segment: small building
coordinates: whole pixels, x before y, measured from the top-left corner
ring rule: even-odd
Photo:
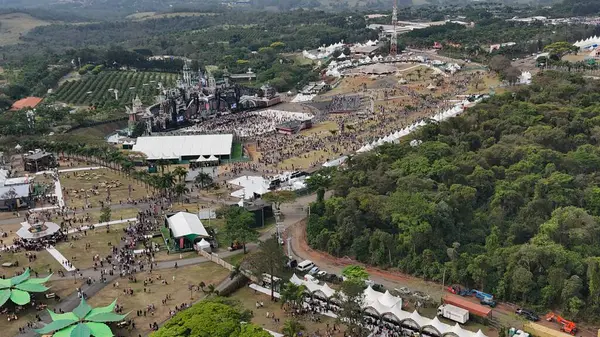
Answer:
[[[25,208],[31,205],[31,201],[30,184],[20,184],[18,185],[10,185],[0,186],[0,210],[14,211],[21,208]]]
[[[165,221],[165,225],[169,230],[172,238],[175,242],[169,243],[176,247],[180,250],[193,249],[196,243],[201,241],[203,239],[209,239],[210,236],[198,216],[195,214],[184,212],[179,212],[166,217]]]
[[[13,103],[11,110],[16,111],[14,110],[19,110],[27,108],[34,108],[42,102],[43,98],[37,97],[28,97],[21,99]]]
[[[54,154],[47,152],[43,151],[39,151],[33,153],[26,156],[24,165],[26,171],[35,173],[36,172],[42,171],[57,167],[57,163]]]

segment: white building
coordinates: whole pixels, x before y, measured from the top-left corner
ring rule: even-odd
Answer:
[[[147,160],[156,160],[160,159],[173,160],[193,160],[202,157],[209,158],[211,155],[221,159],[227,159],[230,157],[233,139],[233,134],[218,134],[214,135],[197,135],[175,136],[160,136],[138,137],[136,143],[131,150],[144,153]]]

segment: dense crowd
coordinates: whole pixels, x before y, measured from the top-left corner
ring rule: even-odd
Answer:
[[[179,133],[231,133],[241,138],[252,138],[275,132],[278,125],[293,121],[313,118],[307,114],[273,110],[264,110],[262,111],[250,111],[222,116],[205,121],[188,128],[180,130]]]
[[[348,112],[352,112],[357,110],[361,107],[362,103],[362,97],[359,95],[337,95],[332,98],[332,101],[328,105],[326,109],[328,113]]]

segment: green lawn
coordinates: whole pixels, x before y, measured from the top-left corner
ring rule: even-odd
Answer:
[[[243,154],[242,148],[242,144],[237,142],[233,142],[235,143],[232,143],[231,158],[233,160],[242,158]]]

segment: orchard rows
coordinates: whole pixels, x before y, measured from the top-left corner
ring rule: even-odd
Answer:
[[[63,84],[56,93],[56,101],[78,105],[88,105],[92,104],[101,107],[107,104],[115,105],[116,101],[119,105],[129,104],[137,93],[146,104],[152,102],[153,98],[158,92],[157,88],[160,81],[166,87],[174,85],[178,75],[169,73],[149,72],[113,71],[104,71],[97,75],[86,75],[82,80],[76,81],[70,81]],[[108,89],[118,89],[118,100],[115,101],[115,94]]]

